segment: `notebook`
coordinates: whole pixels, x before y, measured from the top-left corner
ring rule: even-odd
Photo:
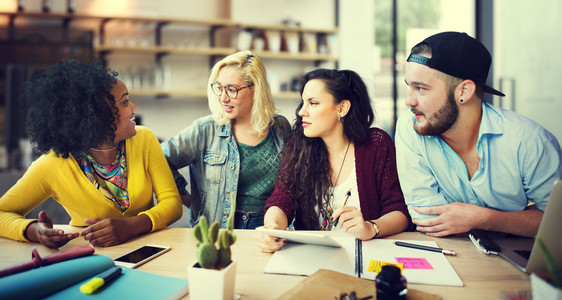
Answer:
[[[349,236],[344,237],[333,237],[342,247],[328,247],[314,244],[288,243],[281,249],[275,252],[264,269],[264,273],[310,276],[320,269],[326,269],[365,279],[374,280],[382,265],[393,264],[402,267],[404,276],[409,283],[454,286],[464,286],[462,281],[444,254],[440,253],[396,246],[395,240],[385,239],[377,239],[366,241],[362,241]],[[426,246],[437,247],[437,243],[433,241],[405,241]]]
[[[499,233],[477,230],[469,232],[469,237],[477,247],[487,254],[493,254],[501,256],[514,265],[520,270],[529,274],[535,272],[547,272],[547,269],[544,258],[538,246],[534,243],[534,239]],[[553,186],[549,200],[541,221],[537,236],[540,236],[557,265],[558,269],[562,269],[562,217],[562,180],[558,180]]]

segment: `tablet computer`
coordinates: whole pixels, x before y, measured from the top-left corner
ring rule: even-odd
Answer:
[[[286,239],[286,241],[306,244],[310,244],[326,246],[335,247],[343,247],[337,240],[326,234],[321,231],[317,233],[306,232],[292,231],[272,229],[262,227],[258,227],[256,230],[263,233],[268,235]]]

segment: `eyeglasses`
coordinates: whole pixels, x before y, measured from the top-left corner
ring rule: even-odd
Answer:
[[[250,87],[251,87],[255,84],[252,83],[247,86],[246,86],[239,88],[234,87],[236,86],[230,85],[222,86],[217,82],[211,84],[211,88],[214,94],[220,97],[222,94],[223,88],[226,92],[226,94],[229,98],[234,99],[238,96],[238,92],[243,89]]]

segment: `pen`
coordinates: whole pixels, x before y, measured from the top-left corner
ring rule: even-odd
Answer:
[[[356,239],[357,243],[358,253],[358,278],[362,278],[361,277],[363,270],[363,263],[362,246],[362,242],[360,239]]]
[[[85,294],[91,294],[95,292],[99,287],[106,285],[110,282],[116,278],[121,274],[122,270],[120,267],[113,267],[108,270],[101,273],[80,287],[80,291]]]
[[[397,241],[394,242],[395,245],[405,247],[417,249],[429,251],[438,252],[442,253],[446,255],[456,255],[456,251],[450,250],[434,247],[427,246]]]
[[[359,267],[360,263],[359,258],[361,254],[360,253],[360,246],[359,242],[360,240],[356,238],[355,241],[355,273],[359,279],[360,277],[360,271]]]
[[[347,202],[347,201],[351,195],[351,188],[347,191],[346,196],[346,198],[345,198],[343,203],[342,206],[345,206]],[[332,228],[334,228],[337,224],[339,220],[339,215],[338,218],[336,218],[332,224]]]

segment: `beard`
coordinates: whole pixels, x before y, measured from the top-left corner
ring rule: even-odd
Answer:
[[[423,114],[427,121],[425,125],[420,125],[416,119],[414,125],[414,129],[417,133],[421,135],[438,136],[442,134],[448,130],[455,122],[458,116],[458,108],[455,100],[453,91],[449,91],[446,103],[435,113],[429,119],[426,114]],[[412,108],[412,112],[420,114],[420,112]]]

